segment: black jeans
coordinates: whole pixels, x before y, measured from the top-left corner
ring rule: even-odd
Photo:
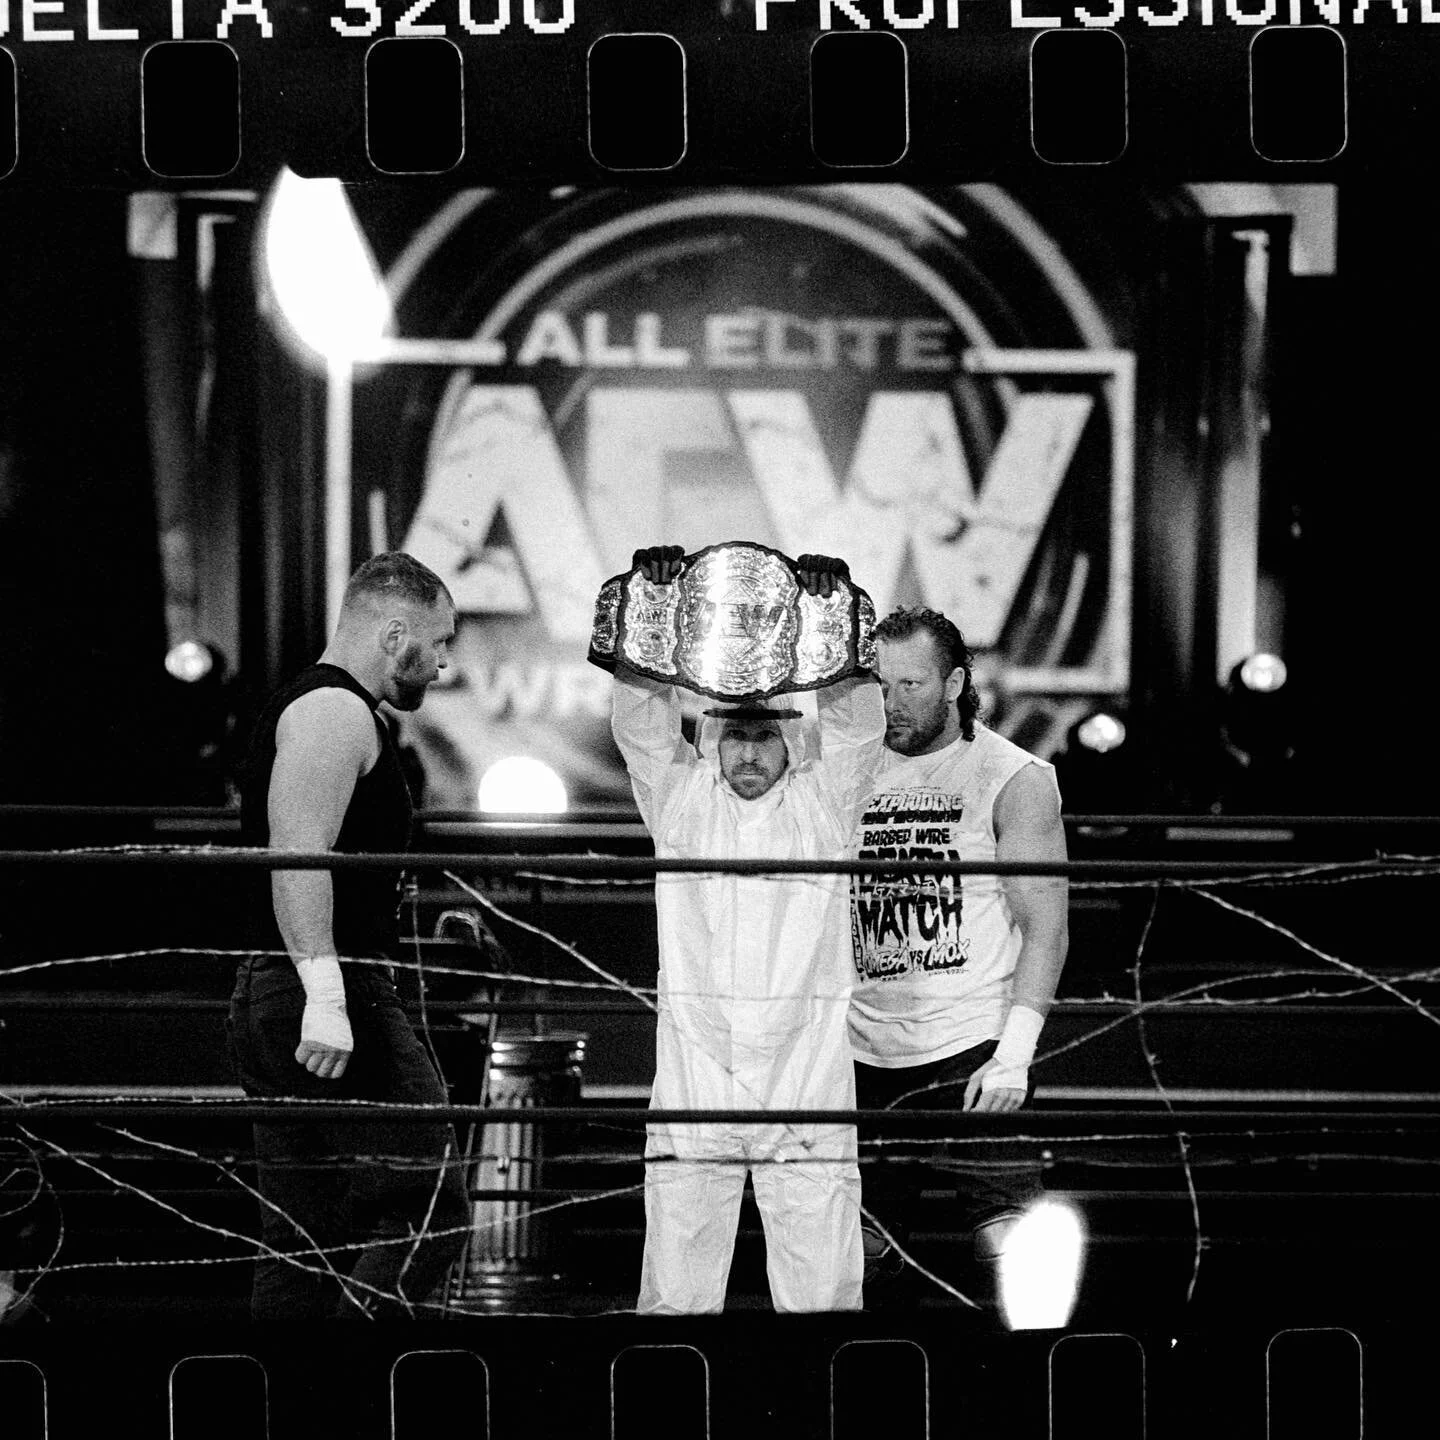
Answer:
[[[289,1253],[293,1260],[263,1254],[256,1263],[251,1312],[257,1321],[409,1314],[409,1304],[429,1300],[464,1245],[469,1214],[461,1154],[452,1125],[393,1121],[370,1123],[299,1120],[293,1122],[254,1125],[263,1242],[269,1250]],[[233,1065],[249,1096],[446,1104],[448,1095],[406,1015],[386,969],[375,964],[345,964],[344,978],[355,1049],[340,1080],[317,1078],[294,1059],[305,1001],[293,963],[280,956],[255,956],[240,962],[227,1026]]]
[[[860,1126],[862,1165],[862,1203],[903,1245],[916,1223],[919,1195],[927,1180],[955,1186],[960,1196],[960,1209],[950,1212],[956,1229],[971,1230],[1004,1213],[1021,1210],[1042,1192],[1040,1170],[1028,1159],[984,1158],[930,1139],[927,1144],[919,1131],[908,1128],[892,1132],[894,1143],[866,1147],[865,1137],[880,1138],[873,1127]],[[883,1068],[855,1062],[858,1110],[941,1108],[961,1109],[969,1076],[993,1056],[997,1043],[993,1040],[941,1060],[904,1068]],[[934,1134],[958,1135],[964,1128],[953,1122]],[[906,1144],[907,1137],[919,1137],[922,1143]],[[1033,1090],[1033,1079],[1025,1097],[1027,1105]]]

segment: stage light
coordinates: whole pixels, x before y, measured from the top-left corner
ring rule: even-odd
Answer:
[[[290,335],[328,365],[352,363],[377,341],[390,323],[392,313],[387,291],[338,178],[303,179],[287,168],[282,169],[268,200],[263,231],[264,266],[270,292]]]
[[[1277,656],[1265,653],[1257,653],[1247,658],[1238,668],[1239,683],[1249,690],[1262,693],[1269,693],[1280,689],[1286,682],[1288,672],[1284,661]]]
[[[215,656],[209,647],[191,639],[174,645],[165,656],[165,668],[172,677],[185,683],[195,683],[205,678],[215,668]]]
[[[1053,1199],[1041,1199],[1028,1208],[1006,1236],[999,1263],[1000,1298],[1007,1325],[1013,1330],[1062,1328],[1068,1323],[1075,1301],[1084,1258],[1085,1230],[1081,1217],[1073,1207]]]
[[[1102,754],[1116,749],[1124,743],[1127,735],[1126,727],[1121,719],[1104,712],[1095,712],[1077,726],[1076,739],[1085,749]]]
[[[487,770],[479,785],[478,808],[485,813],[554,814],[566,812],[568,805],[568,797],[561,777],[547,764],[531,757],[513,756],[498,761]]]

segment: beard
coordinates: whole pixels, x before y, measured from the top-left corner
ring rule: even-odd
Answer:
[[[733,772],[725,777],[733,790],[744,799],[756,799],[768,791],[778,779],[778,775],[772,777],[765,771],[745,769]]]
[[[418,643],[412,641],[398,659],[392,681],[394,695],[390,703],[397,709],[404,711],[414,711],[420,708],[430,684],[430,677],[426,674],[421,658],[421,648]]]
[[[397,677],[394,683],[395,695],[390,703],[398,710],[409,712],[417,711],[422,704],[428,689],[427,684],[404,681]]]
[[[888,720],[885,741],[887,747],[898,754],[913,755],[924,753],[931,744],[943,734],[947,724],[951,702],[943,699],[932,707],[917,713],[896,716],[893,720]]]

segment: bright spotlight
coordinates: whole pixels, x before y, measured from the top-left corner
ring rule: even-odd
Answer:
[[[303,346],[329,363],[351,363],[378,340],[392,319],[388,294],[338,178],[303,179],[286,167],[281,172],[269,199],[264,224],[263,253],[268,285],[287,327]]]
[[[1006,1322],[1012,1330],[1064,1328],[1074,1307],[1084,1257],[1085,1231],[1081,1217],[1073,1207],[1052,1199],[1040,1199],[1028,1209],[1006,1236],[999,1263],[1000,1296]]]
[[[1126,739],[1126,727],[1120,719],[1104,712],[1098,712],[1088,717],[1077,729],[1076,738],[1085,748],[1098,753],[1105,753],[1120,747]]]
[[[1278,690],[1285,684],[1288,672],[1285,663],[1277,656],[1265,653],[1258,653],[1246,659],[1239,668],[1239,678],[1242,685],[1252,691],[1266,693]]]
[[[165,669],[175,679],[188,683],[198,682],[210,673],[214,667],[214,655],[208,647],[196,641],[188,640],[174,645],[165,656]]]
[[[480,811],[488,813],[552,814],[565,812],[568,807],[568,797],[561,777],[544,762],[525,756],[512,756],[498,761],[487,770],[479,784],[478,803]]]

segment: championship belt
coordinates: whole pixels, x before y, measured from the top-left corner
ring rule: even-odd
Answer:
[[[874,605],[865,591],[838,574],[830,598],[809,594],[799,585],[796,563],[773,548],[739,541],[713,545],[685,558],[681,573],[670,585],[646,582],[638,566],[605,582],[598,594],[588,660],[612,673],[621,662],[641,674],[725,701],[759,700],[777,693],[821,688],[876,665]]]

